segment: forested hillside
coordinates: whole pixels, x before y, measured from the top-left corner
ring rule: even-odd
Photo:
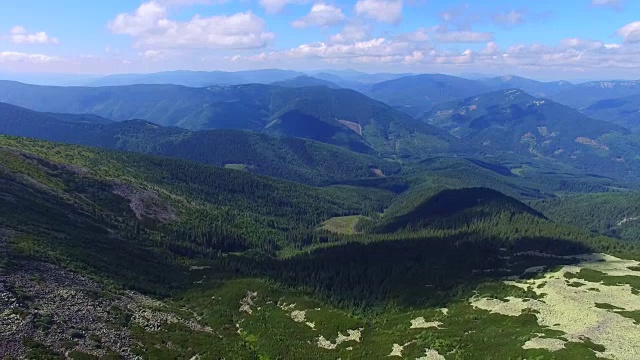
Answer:
[[[610,81],[592,81],[576,85],[565,90],[554,94],[551,98],[560,103],[577,108],[581,108],[592,104],[598,101],[623,97],[640,94],[640,81],[634,80],[629,81],[621,80],[612,80]]]
[[[89,115],[56,114],[40,113],[0,102],[0,133],[4,134],[37,138],[52,141],[169,156],[222,167],[226,166],[251,172],[311,184],[327,184],[360,178],[393,175],[401,170],[398,164],[371,156],[352,152],[338,147],[298,138],[282,138],[236,130],[217,130],[193,132],[185,129],[159,126],[146,121],[111,122]]]
[[[425,349],[410,342],[426,343],[433,353],[446,354],[453,351],[470,360],[480,354],[477,346],[456,350],[448,326],[455,334],[472,325],[479,334],[466,340],[471,344],[490,344],[496,357],[538,354],[544,350],[522,348],[543,329],[531,313],[509,318],[483,311],[480,296],[507,297],[537,296],[532,292],[503,284],[503,277],[580,261],[572,255],[598,251],[640,259],[638,245],[601,237],[554,222],[515,199],[488,188],[445,189],[427,186],[415,188],[420,168],[404,186],[392,177],[360,181],[362,186],[335,186],[318,188],[180,160],[4,136],[0,138],[0,209],[5,216],[0,219],[0,274],[11,287],[1,289],[14,312],[5,321],[15,327],[0,336],[16,353],[33,358],[60,358],[65,351],[76,357],[96,356],[158,358],[224,355],[229,358],[279,357],[306,358],[311,354],[318,358],[383,358],[401,342],[404,354],[419,357]],[[318,229],[325,220],[355,215],[361,219],[354,234],[342,235]],[[571,359],[595,358],[594,343],[580,339],[558,353]],[[495,165],[464,159],[471,167],[508,176]],[[66,311],[70,300],[65,294],[73,294],[79,310],[72,314]],[[416,201],[401,200],[403,190],[422,196]],[[509,329],[496,336],[495,328]],[[436,170],[437,164],[424,164]]]
[[[605,121],[592,119],[571,108],[546,99],[535,98],[517,89],[503,90],[456,101],[440,104],[423,117],[424,121],[448,131],[462,140],[483,148],[487,151],[513,152],[532,157],[552,159],[598,174],[605,174],[619,177],[636,176],[638,150],[632,145],[638,141],[627,129]]]
[[[476,81],[442,74],[426,74],[409,76],[382,82],[373,85],[367,94],[396,108],[413,116],[419,116],[424,112],[430,109],[437,103],[463,98],[483,93],[492,90],[489,86]]]
[[[290,242],[307,241],[295,238],[297,232],[304,236],[324,220],[333,216],[379,212],[390,203],[392,193],[386,191],[343,186],[315,188],[220,168],[166,158],[106,151],[11,137],[0,137],[3,153],[3,169],[10,182],[25,187],[23,173],[41,184],[43,193],[58,199],[52,203],[68,206],[83,206],[77,210],[109,219],[125,216],[125,224],[134,225],[141,221],[150,221],[166,231],[154,241],[165,242],[165,247],[205,255],[217,250],[218,246],[245,249],[253,247],[274,251]],[[37,208],[38,196],[18,201],[13,199],[20,194],[11,192],[3,202],[7,214],[12,213],[5,221],[27,227],[26,214],[35,223],[28,227],[36,231],[43,228],[37,221],[52,221],[45,210]],[[33,211],[18,212],[10,210],[14,203],[30,207]],[[30,195],[27,191],[17,198]],[[127,199],[132,209],[127,210]],[[72,236],[75,242],[83,240]]]
[[[640,129],[640,93],[638,94],[619,98],[602,100],[580,109],[583,113],[594,118],[610,122],[630,129],[636,132]]]
[[[532,202],[532,206],[548,215],[553,220],[573,226],[577,228],[587,229],[594,232],[634,242],[640,241],[640,194],[636,192],[622,192],[620,193],[600,193],[572,195]]]
[[[401,112],[352,90],[327,88],[322,86],[297,88],[263,85],[214,86],[206,88],[191,88],[173,85],[140,85],[92,88],[86,87],[56,87],[36,86],[12,82],[2,81],[0,85],[0,101],[38,111],[65,113],[89,113],[115,120],[144,119],[160,125],[177,126],[193,130],[212,129],[243,129],[280,135],[306,138],[342,146],[358,152],[408,156],[447,151],[453,148],[452,140],[448,135],[433,127],[415,120]]]

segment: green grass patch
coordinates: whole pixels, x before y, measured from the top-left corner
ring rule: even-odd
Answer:
[[[623,310],[625,309],[606,303],[596,303],[595,306],[596,308],[610,310]]]
[[[617,311],[616,313],[622,316],[632,319],[636,322],[636,324],[640,325],[640,310],[636,310],[634,311]]]
[[[625,276],[610,276],[605,273],[596,270],[588,269],[581,269],[579,273],[578,272],[578,277],[589,282],[602,283],[605,285],[610,286],[628,285],[632,287],[636,291],[640,290],[640,276],[633,276],[629,275]]]
[[[367,217],[359,215],[355,215],[353,216],[348,216],[336,217],[329,219],[322,223],[319,229],[327,231],[338,234],[352,235],[357,233],[356,227],[359,221]]]

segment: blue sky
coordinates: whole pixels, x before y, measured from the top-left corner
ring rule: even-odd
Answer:
[[[0,17],[0,72],[36,72],[96,74],[142,72],[182,69],[201,70],[234,70],[268,68],[285,68],[299,70],[328,69],[354,69],[372,72],[396,72],[513,74],[545,79],[640,78],[640,0],[520,0],[498,1],[376,0],[158,0],[150,1],[128,0],[109,1],[87,0],[4,0]]]

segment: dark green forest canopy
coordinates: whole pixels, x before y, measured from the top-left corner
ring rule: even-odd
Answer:
[[[0,101],[38,111],[62,113],[88,113],[120,121],[134,119],[142,119],[166,126],[176,126],[193,130],[216,129],[242,129],[284,136],[302,137],[341,146],[360,153],[380,153],[396,156],[420,156],[428,153],[447,151],[455,147],[452,137],[436,128],[416,120],[401,112],[352,90],[342,89],[333,89],[323,86],[295,88],[257,84],[192,88],[174,85],[137,85],[113,87],[56,87],[38,86],[0,80]]]
[[[398,163],[365,154],[355,153],[339,147],[302,138],[278,137],[239,130],[215,130],[194,132],[176,127],[164,127],[145,121],[107,122],[90,115],[66,115],[41,113],[7,104],[0,104],[0,133],[11,135],[32,137],[45,140],[175,157],[217,166],[234,166],[250,172],[316,185],[323,185],[361,178],[391,175],[400,171]]]

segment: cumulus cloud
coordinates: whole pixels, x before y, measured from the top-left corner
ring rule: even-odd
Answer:
[[[348,24],[337,34],[330,36],[330,42],[335,43],[345,43],[362,40],[368,37],[370,32],[370,28],[368,25],[360,24]]]
[[[340,8],[322,3],[316,3],[307,15],[293,22],[292,26],[296,28],[304,28],[314,26],[324,27],[331,26],[335,26],[345,22],[346,17]]]
[[[51,37],[45,32],[29,33],[24,27],[20,26],[14,26],[10,31],[8,37],[11,42],[18,44],[59,44],[59,40],[57,38]]]
[[[406,56],[405,57],[403,61],[404,64],[411,64],[423,62],[425,57],[424,52],[420,51],[415,51],[411,54]]]
[[[163,60],[169,56],[169,52],[164,50],[155,50],[151,49],[137,54],[146,60],[155,61]]]
[[[399,36],[400,39],[405,39],[409,41],[416,42],[424,42],[429,40],[430,38],[429,33],[428,35],[429,30],[424,28],[420,28],[412,32],[402,35]]]
[[[403,0],[359,0],[355,5],[355,11],[357,15],[376,20],[382,22],[396,24],[400,22],[402,18]]]
[[[290,50],[285,54],[289,57],[301,58],[314,57],[323,58],[346,57],[355,57],[364,56],[381,57],[401,54],[406,49],[407,44],[390,41],[384,38],[378,38],[365,41],[358,41],[348,44],[328,44],[323,42],[308,44],[304,44]]]
[[[260,5],[264,8],[267,13],[272,14],[278,13],[282,11],[287,5],[292,4],[304,4],[310,2],[307,0],[259,0]]]
[[[15,62],[38,63],[48,63],[56,61],[60,61],[61,59],[57,57],[40,54],[33,54],[18,52],[7,51],[5,52],[0,52],[0,63],[9,62]]]
[[[166,7],[154,1],[144,3],[133,13],[125,13],[117,15],[109,24],[109,28],[113,33],[129,35],[136,39],[135,47],[152,47],[156,49],[185,48],[206,48],[213,49],[236,48],[256,48],[263,47],[276,36],[272,33],[267,31],[265,21],[251,12],[242,12],[227,16],[219,16],[203,17],[196,15],[190,21],[180,22],[168,19]]]
[[[493,16],[494,22],[504,25],[509,26],[517,25],[523,23],[525,18],[525,12],[513,10],[509,12],[499,13]]]
[[[433,34],[436,41],[443,43],[479,43],[493,41],[494,39],[493,33],[487,32],[477,32],[466,30],[457,30],[451,31],[446,28],[442,26],[438,26],[433,29]]]
[[[636,21],[628,24],[617,30],[617,34],[622,37],[625,43],[636,43],[640,42],[640,21]]]

